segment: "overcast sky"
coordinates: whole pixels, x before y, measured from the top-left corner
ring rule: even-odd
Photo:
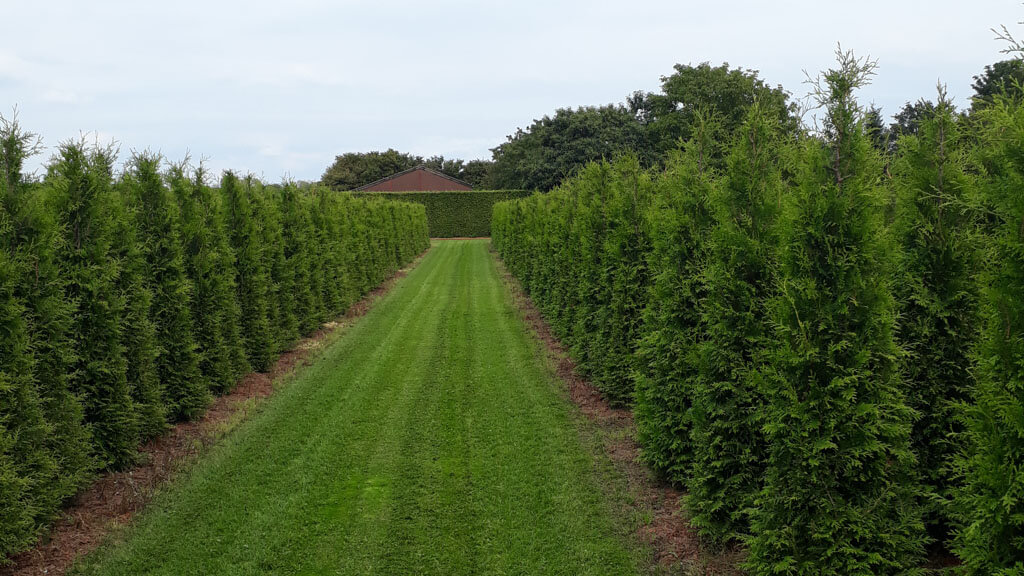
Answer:
[[[941,80],[960,103],[970,96],[971,77],[1003,56],[990,28],[1004,24],[1024,37],[1024,9],[1019,0],[863,0],[852,2],[802,0],[691,2],[676,0],[492,0],[485,2],[450,0],[245,1],[181,0],[174,2],[43,0],[5,2],[0,40],[0,113],[9,118],[16,105],[24,127],[41,135],[48,150],[31,165],[36,169],[60,141],[88,132],[120,144],[123,159],[133,149],[151,148],[173,159],[206,157],[211,170],[233,168],[276,181],[287,174],[296,179],[317,179],[336,154],[392,148],[427,156],[484,158],[515,129],[559,108],[622,102],[632,90],[654,91],[676,63],[723,62],[759,71],[762,78],[802,98],[806,91],[804,71],[814,74],[833,63],[836,43],[879,60],[879,76],[860,96],[892,115],[905,101],[934,95],[936,81]]]

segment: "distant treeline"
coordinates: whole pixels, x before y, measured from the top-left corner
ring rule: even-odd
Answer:
[[[35,151],[36,139],[13,122],[0,122],[0,442],[0,564],[33,544],[64,503],[101,471],[124,468],[136,461],[138,445],[163,433],[171,424],[200,416],[214,395],[228,392],[248,370],[266,371],[281,352],[340,313],[428,246],[426,215],[422,205],[355,198],[319,187],[267,186],[255,179],[225,172],[214,188],[207,173],[184,163],[168,166],[157,154],[134,154],[122,173],[116,173],[113,150],[71,142],[60,145],[40,182],[29,181],[22,172],[23,161]]]
[[[742,118],[724,122],[714,111],[695,111],[690,136],[659,168],[647,169],[637,154],[591,164],[549,192],[495,206],[493,243],[588,376],[611,402],[633,406],[643,458],[662,476],[685,489],[687,514],[708,547],[743,545],[749,573],[828,576],[918,574],[927,552],[954,554],[972,576],[1024,574],[1024,104],[1019,82],[978,96],[969,114],[958,114],[943,91],[890,140],[880,139],[876,112],[859,106],[853,93],[873,74],[873,64],[841,52],[839,66],[823,75],[813,94],[822,111],[817,131],[795,131],[776,98],[753,97]]]
[[[676,66],[672,74],[662,77],[660,92],[634,92],[624,104],[560,109],[533,122],[530,126],[518,129],[492,151],[491,159],[465,161],[438,156],[427,159],[389,149],[385,152],[351,153],[338,156],[322,177],[322,183],[341,189],[352,189],[420,164],[468,182],[475,189],[515,189],[548,191],[590,162],[612,158],[625,150],[635,154],[643,167],[664,167],[680,144],[692,139],[699,118],[714,117],[712,140],[723,148],[742,123],[755,98],[766,113],[777,117],[784,132],[797,132],[801,127],[797,107],[783,86],[770,86],[758,77],[758,71],[705,64]],[[882,110],[873,107],[866,110],[865,122],[873,145],[880,150],[895,147],[900,135],[915,134],[921,118],[936,106],[934,101],[922,98],[908,103],[894,116],[895,121],[886,124]],[[998,93],[1019,92],[1019,83],[1024,80],[1024,64],[1015,58],[987,66],[974,80],[974,104],[966,113],[972,113]]]
[[[474,160],[467,162],[456,159],[445,159],[442,155],[426,158],[389,149],[383,152],[349,153],[338,156],[321,178],[320,183],[338,190],[352,190],[392,175],[421,165],[465,182],[475,189],[487,188],[490,182],[489,177],[490,163],[483,160]]]

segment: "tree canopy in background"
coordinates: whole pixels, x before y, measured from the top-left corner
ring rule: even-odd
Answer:
[[[931,118],[935,113],[936,108],[933,102],[924,98],[920,98],[915,102],[907,102],[893,117],[894,122],[886,126],[882,109],[873,105],[866,111],[864,121],[866,131],[873,146],[880,152],[887,154],[895,153],[898,147],[898,142],[901,136],[916,136],[922,123]],[[955,111],[955,107],[950,104],[951,109]]]
[[[496,189],[532,189],[549,190],[586,163],[611,156],[625,150],[642,150],[644,141],[642,127],[629,109],[620,105],[558,109],[553,116],[545,116],[535,121],[525,129],[519,129],[502,144],[492,150],[494,159],[491,177]]]
[[[322,177],[321,183],[339,189],[353,189],[408,169],[422,165],[466,182],[475,189],[535,189],[547,191],[588,163],[629,151],[638,157],[643,166],[663,166],[668,154],[693,136],[695,123],[702,122],[714,131],[714,141],[728,142],[745,117],[749,107],[756,99],[766,114],[778,118],[785,130],[795,132],[800,124],[796,106],[781,86],[772,87],[759,78],[757,71],[703,63],[696,66],[677,64],[673,74],[661,78],[662,88],[658,93],[633,92],[625,103],[560,109],[533,121],[528,127],[518,129],[492,150],[493,159],[464,161],[437,156],[426,158],[390,149],[383,152],[347,153],[338,156]],[[725,162],[720,150],[710,160],[716,165]]]
[[[351,190],[389,176],[396,173],[422,165],[452,177],[466,181],[473,188],[485,187],[490,162],[485,160],[473,160],[468,162],[458,159],[447,159],[443,156],[434,156],[427,158],[390,149],[383,152],[375,151],[363,153],[347,153],[337,156],[333,164],[329,166],[321,178],[322,184],[338,189]]]
[[[724,142],[730,141],[733,134],[746,118],[749,107],[757,100],[760,107],[768,117],[777,118],[785,131],[795,132],[800,126],[795,103],[790,101],[789,94],[780,86],[771,87],[758,77],[758,71],[740,68],[730,69],[727,63],[714,67],[706,62],[696,66],[676,64],[672,75],[661,78],[661,93],[634,93],[629,100],[630,107],[644,126],[648,157],[661,163],[670,151],[678,149],[681,143],[692,138],[699,116],[704,115],[714,120],[715,139]]]
[[[933,101],[923,97],[913,101],[907,101],[893,117],[893,123],[885,124],[883,110],[872,105],[865,115],[865,125],[874,147],[884,153],[896,153],[898,141],[902,136],[918,136],[921,125],[934,117],[937,109]],[[951,103],[947,103],[952,112],[960,116],[974,115],[991,105],[995,98],[999,96],[1015,99],[1024,95],[1024,61],[1014,59],[997,62],[991,65],[986,65],[982,74],[973,77],[971,109],[958,112]],[[939,90],[944,92],[944,87],[940,81]]]
[[[785,130],[795,132],[800,126],[796,107],[781,86],[772,87],[758,78],[756,70],[730,69],[728,63],[716,67],[704,62],[696,66],[676,64],[673,75],[662,77],[662,90],[657,93],[636,92],[629,96],[626,105],[614,105],[560,109],[552,116],[545,116],[507,138],[506,142],[493,149],[492,183],[496,188],[549,190],[586,163],[611,157],[624,150],[635,154],[644,166],[663,166],[670,151],[679,149],[682,143],[692,138],[698,121],[713,132],[712,141],[728,142],[745,117],[750,106],[756,99],[767,114],[779,119]],[[713,165],[722,164],[724,156],[719,149],[710,159]]]
[[[411,168],[422,162],[421,158],[389,148],[383,152],[375,151],[364,153],[347,153],[337,156],[334,162],[326,171],[320,180],[323,184],[341,189],[352,189],[385,177],[391,174]]]
[[[494,188],[490,184],[490,169],[493,162],[486,160],[476,160],[464,161],[460,159],[448,159],[439,155],[430,157],[420,163],[426,167],[463,181],[475,189],[485,189]]]
[[[715,67],[706,62],[696,65],[675,64],[673,74],[661,78],[661,89],[656,92],[634,91],[623,104],[561,108],[508,135],[506,141],[491,149],[492,160],[464,160],[434,156],[426,158],[390,149],[383,152],[349,153],[338,156],[322,177],[322,183],[337,189],[352,189],[420,165],[462,180],[476,189],[503,189],[550,190],[586,164],[628,152],[636,156],[643,167],[664,167],[669,154],[691,139],[699,122],[711,135],[710,141],[719,144],[709,151],[708,165],[719,170],[725,167],[725,143],[731,142],[755,100],[768,118],[777,118],[783,134],[796,134],[802,127],[797,105],[783,86],[767,84],[754,69],[731,68],[727,62]],[[934,114],[935,104],[924,97],[908,102],[888,120],[882,108],[871,106],[865,113],[865,125],[873,147],[884,154],[895,154],[898,138],[917,134],[920,125]],[[1005,93],[1012,97],[1024,96],[1024,61],[1007,59],[988,66],[974,80],[971,114],[988,106],[996,94]]]
[[[1019,98],[1024,92],[1024,61],[1017,59],[1010,59],[985,66],[983,73],[974,77],[972,87],[975,92],[972,103],[972,111],[976,111],[989,105],[994,101],[995,96],[1001,94],[1013,98]]]

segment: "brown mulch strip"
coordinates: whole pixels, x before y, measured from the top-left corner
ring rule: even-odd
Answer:
[[[499,257],[495,256],[499,270],[524,321],[545,348],[559,378],[566,383],[569,397],[584,416],[601,430],[604,449],[616,470],[626,478],[629,492],[636,497],[637,504],[648,513],[648,520],[639,527],[639,538],[651,547],[654,553],[655,568],[661,572],[725,576],[743,574],[736,567],[742,558],[742,550],[728,550],[713,554],[701,548],[698,534],[685,517],[682,503],[683,495],[678,489],[657,478],[649,468],[639,460],[640,451],[633,414],[630,409],[612,407],[594,386],[577,373],[575,363],[531,300],[523,291],[519,282],[505,268]]]
[[[151,441],[140,448],[140,464],[128,470],[102,474],[92,485],[76,496],[63,511],[51,530],[34,549],[22,553],[11,559],[12,564],[0,568],[0,576],[61,575],[71,568],[76,559],[98,547],[115,528],[129,522],[176,473],[194,461],[235,425],[247,416],[255,405],[274,393],[276,387],[299,367],[312,363],[315,351],[323,348],[330,338],[368,312],[376,301],[389,291],[398,279],[406,275],[421,259],[422,255],[407,267],[399,271],[348,309],[344,315],[323,325],[319,330],[297,342],[293,349],[281,354],[274,366],[266,373],[251,373],[243,377],[232,391],[215,399],[201,418],[195,421],[176,424],[164,435]]]

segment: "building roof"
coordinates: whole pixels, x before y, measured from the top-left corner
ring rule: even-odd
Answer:
[[[470,185],[463,181],[427,167],[424,165],[419,165],[414,167],[391,175],[359,187],[352,190],[359,191],[368,189],[417,171],[423,171],[457,184],[468,189],[472,188]]]

